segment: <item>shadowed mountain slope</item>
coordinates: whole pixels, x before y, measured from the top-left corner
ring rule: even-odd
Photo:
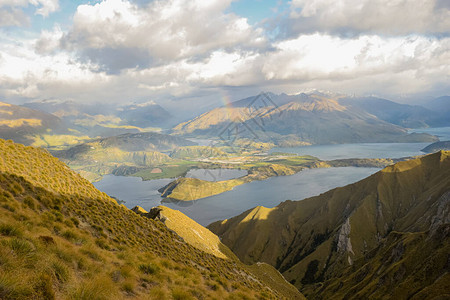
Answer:
[[[450,111],[450,96],[443,96],[432,100],[425,104],[426,107],[434,111],[444,113],[449,113]]]
[[[393,124],[408,128],[435,127],[446,126],[450,126],[450,117],[431,110],[418,105],[410,105],[398,103],[384,99],[373,97],[366,97],[362,98],[343,98],[338,101],[343,105],[350,106],[354,108],[360,109],[366,112],[374,115],[378,118]]]
[[[170,113],[162,107],[154,102],[150,101],[145,103],[128,105],[117,109],[116,115],[127,122],[128,124],[136,126],[143,128],[154,126],[158,126],[170,124],[172,121],[172,117]]]
[[[42,111],[36,110],[21,106],[0,102],[0,138],[7,139],[11,139],[17,142],[25,144],[30,144],[34,141],[33,137],[35,134],[65,132],[66,129],[61,120],[57,117],[51,114]]]
[[[222,259],[191,246],[161,222],[143,217],[117,203],[105,194],[95,189],[92,185],[44,150],[28,147],[0,139],[0,299],[167,299],[235,299],[256,298],[263,299],[296,298],[303,299],[302,295],[282,278],[267,276],[265,271],[268,266],[247,266],[236,260]]]
[[[257,207],[229,220],[216,222],[208,226],[240,259],[247,263],[259,261],[266,262],[274,266],[307,296],[317,299],[351,299],[377,299],[386,298],[405,299],[422,299],[447,293],[450,289],[448,255],[450,248],[450,152],[441,151],[421,158],[397,163],[359,182],[301,201],[286,201],[272,209]]]

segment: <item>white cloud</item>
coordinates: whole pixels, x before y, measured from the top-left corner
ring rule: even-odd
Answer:
[[[30,24],[30,19],[25,13],[23,9],[30,5],[36,6],[35,15],[41,15],[44,17],[48,17],[50,13],[54,12],[59,9],[59,0],[0,0],[0,27],[9,26],[24,26]]]
[[[87,58],[104,65],[107,69],[112,67],[107,57],[120,53],[126,54],[128,48],[134,53],[136,58],[123,68],[137,67],[159,64],[169,60],[178,60],[187,58],[208,57],[211,51],[218,49],[259,47],[265,45],[265,40],[262,30],[253,28],[248,24],[246,19],[229,13],[224,13],[225,8],[229,5],[230,1],[216,0],[205,1],[201,0],[193,0],[187,1],[181,0],[155,1],[144,7],[140,7],[126,0],[106,0],[94,5],[83,5],[79,6],[75,15],[73,27],[63,40],[67,49],[78,50]]]
[[[378,33],[398,35],[417,33],[448,33],[450,30],[450,8],[448,4],[444,5],[445,0],[426,0],[428,1],[416,0],[292,0],[291,5],[291,21],[290,26],[292,31],[297,32],[305,32],[324,31],[347,34],[352,32],[357,33]]]
[[[96,4],[79,6],[74,16],[72,27],[66,31],[57,26],[50,30],[44,30],[38,39],[19,39],[0,34],[0,95],[8,99],[41,99],[56,98],[86,101],[127,101],[142,98],[163,99],[210,94],[211,98],[218,99],[217,94],[222,89],[232,88],[237,96],[239,90],[293,92],[307,88],[317,88],[349,93],[374,93],[388,95],[408,93],[450,93],[450,64],[450,38],[438,38],[421,34],[390,36],[361,33],[351,38],[321,32],[300,34],[294,37],[270,42],[265,39],[262,29],[250,26],[246,19],[226,12],[230,1],[188,1],[174,0],[150,2],[147,6],[137,6],[126,0],[105,0]],[[316,18],[325,8],[315,1],[316,7],[309,7],[300,18]],[[18,0],[24,7],[31,1]],[[4,0],[0,5],[0,9],[7,4]],[[361,6],[368,4],[363,0]]]
[[[450,38],[440,39],[421,36],[413,36],[384,38],[374,35],[365,35],[350,39],[342,38],[325,34],[300,35],[298,38],[279,42],[275,44],[276,50],[264,56],[264,63],[261,69],[267,80],[282,82],[296,82],[298,86],[317,88],[335,89],[347,92],[357,91],[374,93],[376,90],[388,93],[413,93],[431,90],[437,85],[448,85],[450,77],[450,65],[446,62],[450,61]]]
[[[35,14],[37,15],[41,15],[45,17],[46,17],[51,13],[57,11],[59,8],[59,1],[57,0],[29,0],[29,2],[33,5],[37,7]]]

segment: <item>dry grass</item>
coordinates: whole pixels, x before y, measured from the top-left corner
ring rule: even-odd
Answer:
[[[190,246],[161,223],[140,216],[122,206],[117,205],[112,199],[95,189],[92,185],[44,151],[0,140],[1,154],[0,165],[0,299],[120,299],[125,298],[154,299],[224,299],[239,294],[249,298],[266,299],[290,298],[298,295],[287,286],[277,290],[268,288],[261,278],[240,262],[221,259]]]

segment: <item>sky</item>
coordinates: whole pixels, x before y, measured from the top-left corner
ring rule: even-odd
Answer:
[[[237,100],[266,91],[292,94],[316,89],[352,95],[375,95],[401,102],[450,95],[450,0],[278,0],[168,0],[164,1],[132,0],[75,1],[63,0],[0,0],[0,101],[16,103],[54,99],[87,102],[117,103],[139,102],[151,100],[175,110],[193,110],[217,105],[225,101]]]

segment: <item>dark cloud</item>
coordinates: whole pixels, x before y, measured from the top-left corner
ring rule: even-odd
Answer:
[[[105,72],[108,74],[119,74],[124,69],[145,69],[150,67],[152,60],[147,51],[137,48],[128,48],[124,47],[118,48],[112,48],[107,47],[98,49],[90,48],[81,50],[81,61],[90,62],[99,67],[92,71],[101,72]]]

